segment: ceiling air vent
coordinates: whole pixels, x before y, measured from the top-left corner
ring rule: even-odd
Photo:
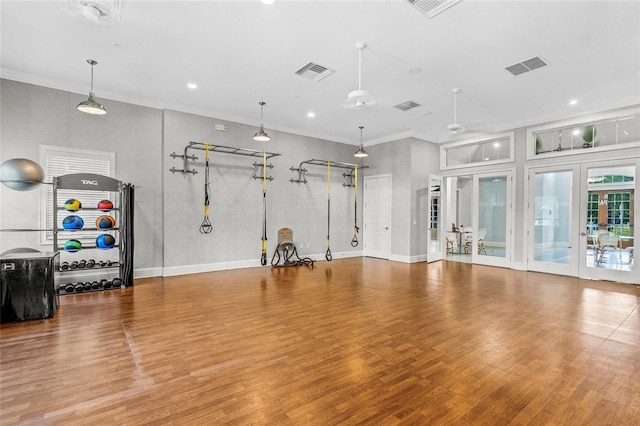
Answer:
[[[315,81],[319,81],[325,78],[333,73],[334,71],[323,66],[310,62],[294,73],[303,77]]]
[[[543,67],[547,65],[547,63],[539,57],[535,57],[524,61],[504,68],[515,76]]]
[[[417,103],[412,101],[406,101],[406,102],[396,105],[393,106],[403,111],[406,111],[417,107],[421,105]]]
[[[416,8],[421,12],[425,14],[430,18],[432,18],[438,14],[462,0],[405,0]]]

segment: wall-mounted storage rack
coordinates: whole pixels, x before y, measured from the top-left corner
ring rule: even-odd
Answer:
[[[61,275],[80,272],[86,273],[88,278],[92,275],[89,271],[103,270],[99,274],[105,273],[99,280],[92,276],[93,281],[72,283],[80,276],[73,274],[67,278],[61,277],[58,289],[59,294],[69,294],[81,292],[98,291],[121,288],[133,285],[133,241],[127,241],[133,234],[133,218],[127,220],[127,233],[124,227],[124,212],[122,208],[127,187],[134,186],[107,176],[87,173],[80,173],[53,177],[53,250],[61,252],[61,257],[70,256],[59,242],[63,234],[63,239],[72,239],[76,232],[93,232],[111,235],[116,243],[112,246],[114,254],[109,261],[81,260],[72,262],[72,257],[67,258],[68,262],[62,262],[58,271]],[[82,195],[82,191],[104,191],[110,194],[109,198],[113,200],[114,206],[107,210],[84,206],[78,211],[67,211],[59,200],[59,190],[73,190]],[[79,229],[65,229],[59,225],[59,211],[67,215],[82,215],[82,213],[100,211],[114,218],[114,222],[120,225],[111,228],[83,227]],[[82,243],[83,252],[99,249],[96,244],[86,244]],[[85,233],[75,238],[82,240],[93,240],[94,236],[88,237]],[[115,275],[115,278],[107,279],[109,275]]]
[[[298,172],[298,179],[290,179],[290,183],[307,183],[306,176],[307,169],[304,168],[304,165],[321,166],[327,167],[330,162],[330,166],[336,168],[347,169],[351,170],[347,173],[343,173],[343,177],[348,178],[348,182],[343,184],[342,186],[353,187],[353,179],[354,175],[353,171],[355,170],[356,166],[360,169],[368,168],[368,166],[361,166],[353,163],[337,162],[330,160],[324,160],[313,159],[301,162],[298,168],[291,167],[290,171]]]
[[[243,148],[230,147],[226,146],[191,141],[185,146],[183,154],[177,154],[174,152],[169,155],[173,158],[181,158],[183,161],[183,169],[177,169],[173,167],[169,170],[173,173],[181,173],[198,174],[197,170],[193,169],[189,169],[188,164],[189,159],[190,160],[196,161],[198,158],[195,154],[189,155],[188,150],[198,150],[228,154],[245,156],[257,158],[263,158],[265,153],[264,151],[255,150]],[[268,159],[282,155],[278,153],[266,152],[266,158]],[[254,167],[262,166],[262,164],[253,163]],[[263,178],[254,176],[254,178],[262,179]],[[273,167],[272,165],[268,165],[269,169]],[[274,178],[270,177],[267,179],[271,180]]]

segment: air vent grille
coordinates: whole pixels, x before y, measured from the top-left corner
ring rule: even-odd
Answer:
[[[430,18],[432,18],[462,0],[405,0],[410,4],[416,8],[421,12],[425,14]]]
[[[421,105],[417,103],[412,101],[406,101],[406,102],[396,105],[393,106],[403,111],[406,111],[417,107]]]
[[[334,71],[328,68],[318,64],[310,62],[294,73],[303,77],[315,81],[319,81],[334,73]]]
[[[515,76],[549,65],[543,60],[539,57],[534,57],[527,60],[504,68]]]

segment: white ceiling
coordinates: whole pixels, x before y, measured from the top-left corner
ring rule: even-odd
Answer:
[[[126,1],[122,21],[107,26],[67,13],[61,1],[1,1],[1,77],[79,93],[78,102],[87,97],[90,79],[89,57],[98,61],[95,71],[95,96],[108,108],[118,108],[108,100],[117,100],[160,108],[175,109],[259,126],[260,112],[259,101],[265,101],[264,126],[268,130],[279,130],[346,143],[359,144],[359,125],[363,125],[365,145],[412,136],[435,142],[452,140],[445,127],[453,122],[453,87],[459,87],[457,120],[469,129],[461,138],[640,103],[640,1],[492,1],[464,0],[430,20],[404,0],[374,1],[277,1],[269,6],[257,1]],[[349,92],[358,88],[358,40],[368,44],[363,53],[362,88],[371,92],[378,104],[368,109],[350,110],[342,106]],[[310,61],[335,70],[333,74],[317,83],[294,74]],[[538,55],[550,65],[516,77],[503,68]],[[422,105],[405,113],[392,106],[410,100]],[[187,89],[187,82],[198,83],[198,90]],[[310,110],[317,114],[312,120],[305,116]],[[578,99],[578,105],[569,106],[569,99]]]

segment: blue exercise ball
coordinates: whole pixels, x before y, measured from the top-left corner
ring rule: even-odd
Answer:
[[[106,234],[100,234],[96,239],[96,246],[101,249],[110,249],[114,247],[115,243],[115,239],[112,235]]]
[[[63,219],[62,225],[65,230],[78,230],[82,229],[84,225],[84,221],[83,220],[80,216],[75,215],[71,215],[66,217]]]

